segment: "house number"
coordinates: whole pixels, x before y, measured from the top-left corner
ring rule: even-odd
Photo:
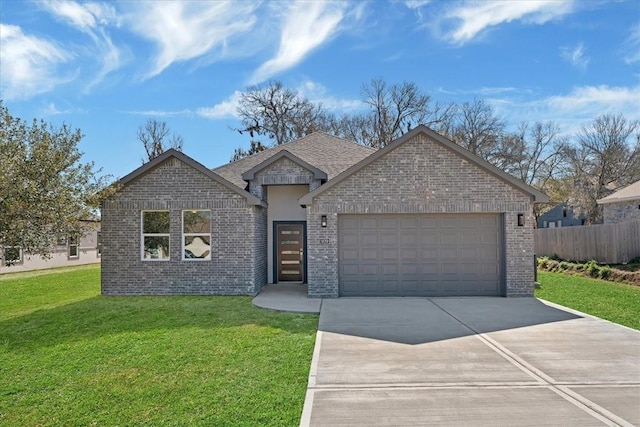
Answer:
[[[329,244],[329,239],[319,239],[319,243],[322,244]]]

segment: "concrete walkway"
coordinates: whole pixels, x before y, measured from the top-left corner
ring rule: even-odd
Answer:
[[[261,291],[253,300],[253,304],[258,307],[271,310],[292,312],[305,313],[319,313],[322,301],[322,299],[307,298],[307,285],[303,284],[298,284],[282,283],[280,284],[274,284],[266,285]]]
[[[345,298],[323,301],[301,426],[441,425],[448,426],[488,425],[495,426],[621,425],[640,425],[640,332],[531,298]]]

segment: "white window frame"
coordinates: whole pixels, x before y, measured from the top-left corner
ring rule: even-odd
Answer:
[[[147,210],[141,210],[140,217],[140,257],[142,261],[147,262],[165,262],[170,261],[171,255],[170,256],[171,250],[170,233],[144,233],[144,213],[149,212],[167,212],[169,215],[169,224],[170,222],[170,211],[166,209],[149,209]],[[145,250],[145,237],[169,237],[167,251],[168,249],[167,258],[144,258]]]
[[[181,231],[182,238],[182,261],[211,261],[212,257],[211,248],[211,209],[187,209],[182,211],[182,227]],[[185,233],[185,229],[184,222],[185,212],[209,212],[210,232],[208,233]],[[185,241],[186,237],[207,237],[209,242],[209,247],[210,247],[208,256],[204,258],[185,258]]]
[[[19,255],[18,259],[14,260],[11,261],[12,265],[19,265],[23,264],[24,260],[24,256],[22,248],[18,246],[9,246],[2,248],[2,261],[3,265],[6,265],[6,253],[7,249],[18,249],[18,253]]]
[[[100,258],[102,253],[102,235],[101,231],[97,231],[96,234],[96,254],[98,258]]]
[[[79,243],[80,239],[79,233],[74,235],[69,235],[67,241],[68,242],[67,247],[67,253],[68,259],[78,259],[80,255],[80,247]],[[72,247],[75,247],[75,255],[72,255],[71,252]],[[72,243],[74,239],[75,237],[75,243]]]

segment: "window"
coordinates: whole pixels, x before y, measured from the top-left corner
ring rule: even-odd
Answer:
[[[5,265],[9,266],[17,264],[23,264],[23,255],[21,247],[5,247],[3,251],[3,260]]]
[[[142,260],[169,260],[169,211],[142,211]]]
[[[68,241],[68,257],[71,258],[78,258],[79,256],[78,234],[73,234],[69,236]]]
[[[101,232],[97,232],[96,238],[96,242],[97,256],[100,257],[102,252],[102,239]]]
[[[543,221],[543,228],[547,228],[548,227],[548,223],[547,221]]]
[[[211,260],[211,216],[209,210],[191,210],[189,211],[183,211],[183,260]]]
[[[565,207],[563,207],[563,217],[567,217],[567,208]]]

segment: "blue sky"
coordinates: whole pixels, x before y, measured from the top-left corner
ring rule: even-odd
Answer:
[[[553,120],[569,135],[601,113],[623,113],[628,119],[640,119],[640,2],[634,1],[409,1],[329,2],[171,1],[83,2],[61,0],[36,2],[0,0],[0,97],[12,113],[24,119],[41,118],[56,125],[66,123],[86,134],[80,146],[86,161],[94,161],[104,172],[120,178],[140,165],[145,151],[136,138],[137,129],[150,116],[164,121],[185,140],[184,152],[211,168],[228,162],[236,146],[248,146],[248,138],[230,129],[240,124],[234,114],[238,93],[249,85],[277,79],[337,113],[361,110],[360,85],[380,76],[390,83],[413,82],[439,102],[461,102],[484,97],[513,129],[520,121]]]

